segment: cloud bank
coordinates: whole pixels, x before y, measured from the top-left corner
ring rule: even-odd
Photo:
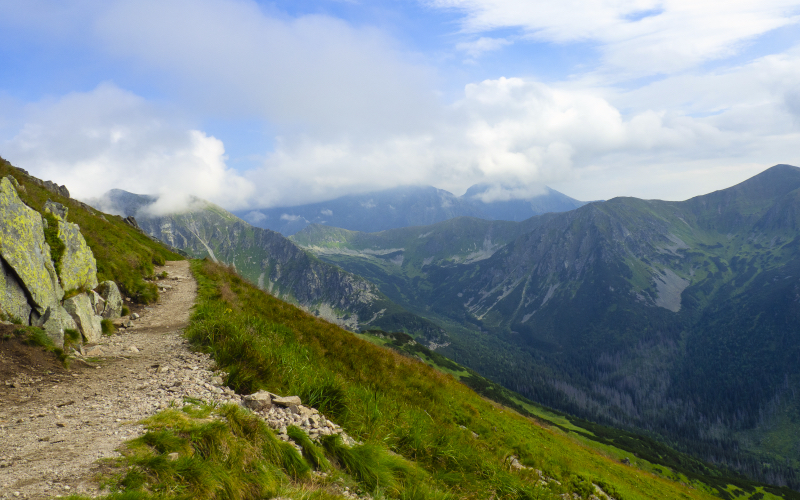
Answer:
[[[797,2],[747,0],[722,6],[713,2],[598,1],[586,4],[501,0],[432,0],[427,6],[461,13],[461,30],[452,45],[452,58],[472,57],[474,65],[528,39],[560,44],[589,43],[602,55],[596,65],[563,81],[541,81],[534,77],[495,76],[465,84],[461,93],[445,100],[436,88],[442,77],[432,60],[407,48],[380,29],[323,15],[289,15],[248,0],[134,0],[62,2],[39,0],[29,3],[0,5],[0,26],[45,45],[70,44],[101,63],[130,69],[116,71],[124,83],[101,83],[93,89],[46,96],[32,103],[0,94],[0,154],[36,175],[66,184],[78,197],[94,197],[111,188],[161,195],[158,210],[178,210],[194,195],[231,209],[294,205],[406,184],[430,184],[459,194],[476,182],[494,185],[485,194],[498,199],[536,195],[546,183],[584,200],[625,194],[678,199],[720,188],[778,162],[799,163],[800,103],[800,46],[709,69],[703,65],[738,53],[757,36],[798,23]],[[254,121],[265,130],[259,163],[244,170],[233,169],[222,141],[204,125],[215,120]],[[513,35],[499,37],[496,31],[512,29]]]

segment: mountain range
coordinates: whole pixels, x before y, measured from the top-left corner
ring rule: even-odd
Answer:
[[[135,215],[145,232],[196,257],[207,256],[228,264],[260,287],[353,330],[406,331],[448,357],[534,401],[589,420],[646,433],[706,459],[775,484],[800,485],[796,472],[800,467],[800,401],[794,389],[800,381],[800,227],[800,168],[779,164],[736,186],[681,202],[621,198],[584,204],[573,210],[539,215],[518,221],[459,216],[431,224],[363,232],[321,224],[308,224],[288,240],[278,233],[253,226],[212,204],[197,199],[186,212],[162,217],[142,217],[155,198],[115,190],[109,194],[123,215]],[[428,201],[407,206],[404,218],[384,218],[395,206],[388,195],[369,208],[359,202],[350,219],[346,208],[336,208],[342,220],[368,221],[367,212],[377,208],[376,224],[402,224],[441,212],[443,195],[430,187]]]
[[[491,221],[462,217],[431,225],[365,233],[312,224],[291,239],[324,259],[375,283],[392,301],[447,328],[453,342],[439,352],[538,402],[599,422],[650,432],[708,458],[757,474],[770,474],[763,461],[790,463],[796,470],[800,456],[800,400],[796,391],[800,371],[800,168],[779,164],[736,186],[681,202],[620,198],[588,204],[570,212],[545,214],[521,222]],[[742,451],[757,453],[761,458],[745,464]]]
[[[279,298],[301,306],[317,316],[354,331],[370,328],[405,331],[432,346],[447,343],[447,336],[444,330],[429,321],[410,313],[392,302],[373,284],[336,266],[324,262],[274,231],[254,227],[218,206],[200,199],[192,199],[187,209],[176,214],[148,217],[145,208],[156,202],[157,198],[116,189],[106,193],[102,200],[102,206],[126,217],[136,216],[139,227],[147,234],[196,258],[208,257],[231,266],[243,277]],[[89,202],[101,207],[100,199]]]
[[[276,231],[288,236],[296,233],[311,224],[319,224],[359,231],[372,232],[411,226],[427,225],[461,216],[470,216],[490,220],[521,221],[542,213],[568,211],[586,204],[545,186],[541,194],[523,199],[498,200],[482,201],[491,194],[489,185],[482,184],[470,187],[464,195],[458,197],[447,191],[431,187],[407,186],[355,195],[348,195],[324,202],[290,207],[279,207],[235,212],[235,214],[255,226]]]

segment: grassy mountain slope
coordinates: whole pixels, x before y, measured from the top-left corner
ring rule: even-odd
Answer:
[[[664,436],[706,457],[732,465],[764,479],[798,485],[794,473],[800,453],[795,436],[764,462],[743,457],[742,449],[765,451],[768,435],[788,436],[786,422],[796,419],[797,400],[792,389],[800,375],[796,361],[800,281],[797,275],[800,168],[779,165],[737,186],[680,203],[622,198],[586,205],[571,212],[541,216],[521,223],[516,237],[480,261],[460,262],[456,257],[464,253],[459,232],[440,241],[454,241],[436,254],[419,245],[394,256],[402,265],[388,266],[373,257],[382,251],[400,248],[393,232],[342,237],[319,226],[294,237],[323,258],[377,282],[390,297],[415,312],[438,321],[457,337],[455,344],[441,351],[531,399],[578,415],[619,426],[637,427]],[[414,229],[428,239],[447,233],[448,228],[437,225]],[[462,224],[479,233],[486,228],[465,218]],[[371,255],[358,254],[368,241]]]
[[[556,428],[547,427],[479,397],[452,377],[437,372],[422,363],[367,343],[331,324],[307,314],[260,291],[225,268],[206,261],[193,266],[201,284],[201,298],[188,335],[214,355],[219,365],[232,373],[227,382],[245,393],[260,388],[275,392],[297,394],[341,424],[352,435],[365,443],[398,455],[421,469],[415,482],[425,483],[430,491],[417,497],[409,491],[411,483],[397,477],[398,491],[383,493],[390,498],[430,498],[431,491],[446,492],[457,498],[551,498],[567,492],[576,492],[584,499],[594,492],[591,484],[597,484],[618,499],[653,498],[707,498],[712,491],[698,481],[691,488],[665,477],[672,473],[651,474],[639,468],[637,458],[631,467],[618,461],[621,452],[612,447],[598,445],[596,441],[576,439]],[[774,489],[768,490],[743,483],[739,486],[725,485],[722,497],[768,498],[775,494],[791,494]],[[539,476],[535,469],[559,481],[537,486]],[[530,469],[509,467],[511,454]],[[686,476],[678,476],[678,481],[689,481]]]
[[[427,342],[446,343],[446,332],[434,323],[410,313],[387,298],[374,284],[322,261],[277,233],[252,226],[222,208],[200,199],[194,199],[187,209],[179,213],[167,215],[150,215],[146,210],[155,202],[155,198],[126,192],[121,190],[112,190],[104,199],[126,216],[135,215],[140,226],[146,233],[196,257],[207,257],[234,266],[240,274],[260,287],[281,298],[300,305],[319,316],[335,322],[351,330],[373,327],[406,331]]]

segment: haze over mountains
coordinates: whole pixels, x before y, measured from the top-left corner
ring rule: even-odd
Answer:
[[[800,399],[795,391],[800,375],[800,168],[779,164],[736,186],[681,202],[621,198],[586,204],[570,211],[534,216],[518,222],[461,216],[424,226],[404,227],[369,233],[310,223],[289,241],[273,231],[255,228],[218,207],[198,200],[187,213],[147,218],[141,209],[156,199],[118,191],[110,193],[126,215],[136,215],[145,232],[199,257],[206,254],[235,265],[241,274],[261,286],[355,330],[373,327],[408,331],[447,356],[540,403],[599,422],[651,432],[709,460],[726,464],[771,483],[799,485],[800,439],[795,431],[800,414]],[[440,217],[475,206],[465,203],[442,207],[445,195],[432,189],[378,199],[370,208],[351,198],[355,215],[349,220],[367,224],[366,210],[391,215],[397,199],[411,200],[401,217],[377,217],[380,225],[433,215]],[[348,220],[345,202],[337,207],[341,220]]]
[[[493,193],[489,185],[474,185],[463,195],[458,197],[447,191],[429,186],[407,186],[355,195],[343,196],[329,201],[298,206],[234,212],[240,217],[255,226],[280,232],[286,236],[294,234],[311,224],[319,224],[366,232],[375,232],[396,228],[431,224],[461,216],[468,216],[491,220],[521,221],[543,213],[568,211],[586,204],[545,186],[542,193],[536,196],[520,199],[492,199],[492,195],[502,197],[503,193]]]

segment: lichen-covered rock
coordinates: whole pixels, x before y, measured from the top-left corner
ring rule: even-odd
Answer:
[[[28,291],[32,305],[40,317],[44,316],[48,308],[56,307],[63,296],[63,290],[60,285],[51,259],[50,250],[44,239],[44,227],[41,215],[24,204],[20,199],[11,181],[4,177],[0,182],[0,255],[14,272],[23,286]]]
[[[80,230],[79,225],[59,220],[58,225],[58,237],[65,245],[65,250],[60,262],[60,276],[62,285],[65,290],[73,290],[82,287],[86,289],[94,289],[97,285],[97,270],[96,261]]]
[[[105,318],[118,318],[122,315],[123,299],[116,282],[108,280],[102,283],[96,288],[97,293],[105,300],[105,305],[100,314]]]
[[[76,323],[70,314],[61,306],[57,304],[48,308],[40,318],[34,310],[32,317],[31,324],[35,326],[41,326],[47,333],[49,338],[53,341],[56,346],[60,347],[64,345],[64,329],[78,329]]]
[[[44,212],[52,214],[58,218],[58,219],[66,221],[68,213],[69,208],[60,203],[54,202],[48,199],[44,205]]]
[[[99,341],[102,336],[101,317],[96,315],[88,294],[79,294],[64,301],[64,308],[70,315],[78,326],[86,341],[92,343]]]
[[[23,324],[28,324],[32,308],[28,301],[27,294],[11,268],[1,257],[0,260],[0,313],[8,320],[20,320]]]
[[[102,316],[105,308],[106,302],[96,291],[93,290],[89,292],[90,301],[93,309],[98,316]]]

